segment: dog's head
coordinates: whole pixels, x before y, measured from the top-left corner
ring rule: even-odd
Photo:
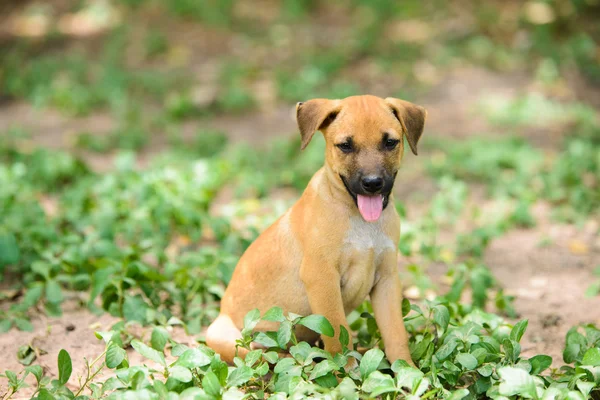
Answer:
[[[317,130],[323,132],[326,142],[326,164],[339,178],[358,207],[363,218],[368,221],[376,221],[386,206],[403,156],[403,136],[405,136],[413,153],[417,155],[417,144],[422,134],[426,115],[426,109],[406,101],[393,98],[382,99],[375,96],[366,95],[349,97],[342,100],[316,99],[296,104],[296,116],[302,139],[301,149],[306,147]]]

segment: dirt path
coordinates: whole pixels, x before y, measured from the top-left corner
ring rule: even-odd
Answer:
[[[592,271],[600,265],[600,239],[597,235],[598,221],[589,221],[581,230],[571,225],[559,225],[551,223],[545,218],[538,218],[538,225],[533,229],[512,231],[494,240],[485,255],[485,261],[490,267],[496,277],[509,293],[516,296],[515,307],[521,319],[528,318],[529,327],[522,346],[525,354],[547,354],[553,357],[555,365],[562,363],[562,354],[566,332],[575,325],[589,323],[600,324],[600,298],[585,298],[584,291],[594,279]],[[550,242],[546,245],[542,244],[546,241]]]

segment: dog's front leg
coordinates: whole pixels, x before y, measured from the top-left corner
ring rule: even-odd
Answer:
[[[339,272],[335,265],[325,262],[321,259],[317,260],[305,257],[302,262],[300,271],[300,275],[305,287],[309,303],[313,314],[318,314],[327,318],[334,328],[335,333],[333,337],[322,335],[322,339],[325,346],[325,350],[333,354],[338,353],[342,351],[342,346],[339,340],[340,326],[343,326],[350,332],[345,313],[342,299]]]
[[[385,256],[379,272],[379,278],[372,290],[370,295],[375,317],[385,345],[385,352],[390,364],[398,359],[402,359],[414,366],[410,354],[408,343],[408,335],[404,323],[401,307],[402,299],[401,284],[398,273],[396,252],[389,252]]]

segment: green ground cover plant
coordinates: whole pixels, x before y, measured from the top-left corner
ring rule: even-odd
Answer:
[[[72,355],[63,349],[57,356],[58,376],[52,376],[35,362],[36,352],[30,345],[22,346],[17,355],[24,368],[20,371],[0,371],[7,391],[0,399],[17,398],[34,377],[34,399],[240,399],[244,398],[403,399],[600,399],[600,330],[593,325],[575,326],[567,333],[561,361],[542,354],[523,356],[521,346],[529,321],[519,320],[512,300],[483,260],[490,242],[514,229],[535,226],[532,208],[540,202],[548,204],[556,221],[582,223],[597,218],[600,207],[600,128],[594,108],[577,103],[559,102],[533,92],[513,99],[483,98],[478,110],[503,136],[424,141],[431,158],[425,170],[437,190],[418,219],[400,198],[395,205],[404,218],[399,253],[411,260],[402,273],[405,282],[418,288],[420,300],[400,303],[410,335],[410,350],[418,370],[398,361],[390,365],[384,357],[382,341],[368,300],[348,316],[353,333],[344,331],[340,340],[353,348],[333,356],[316,345],[297,341],[293,328],[299,324],[329,336],[334,329],[323,316],[286,315],[279,309],[247,314],[240,348],[255,340],[266,346],[229,366],[201,342],[203,329],[218,315],[220,299],[242,252],[276,216],[274,209],[262,216],[241,206],[236,216],[213,213],[223,187],[239,198],[266,201],[277,190],[288,189],[297,197],[323,162],[324,141],[319,137],[301,154],[298,140],[274,140],[259,149],[230,141],[223,132],[201,128],[184,138],[182,123],[203,121],[220,114],[239,115],[262,107],[255,83],[269,83],[273,102],[292,103],[314,97],[342,97],[358,93],[375,80],[408,99],[432,83],[418,71],[439,71],[452,65],[473,64],[504,71],[523,69],[534,74],[542,88],[562,83],[565,69],[593,82],[598,82],[596,4],[590,1],[534,1],[534,11],[525,6],[516,13],[501,13],[503,2],[465,2],[459,11],[446,3],[394,0],[335,2],[285,0],[272,2],[273,23],[265,23],[236,1],[127,0],[115,5],[127,20],[94,40],[78,42],[53,31],[38,40],[13,40],[0,56],[0,101],[23,101],[72,118],[107,113],[116,124],[107,132],[74,131],[74,152],[33,147],[30,133],[16,125],[0,135],[0,332],[33,330],[32,319],[40,313],[58,317],[69,300],[99,315],[109,313],[120,321],[95,335],[106,349],[87,362],[83,376],[74,376]],[[170,34],[168,27],[196,23],[234,39],[246,51],[200,57]],[[556,127],[570,131],[552,151],[519,137],[523,129]],[[311,34],[313,17],[323,10],[354,23],[338,27],[330,44]],[[109,171],[98,173],[77,152],[118,153]],[[142,169],[137,165],[154,134],[162,134],[169,143]],[[468,202],[478,187],[485,188],[484,198],[502,205],[492,216]],[[422,37],[390,39],[398,21],[427,21],[410,29]],[[444,267],[448,287],[442,291],[426,273],[433,264]],[[175,326],[198,338],[194,347],[177,342],[170,333]],[[470,15],[464,29],[445,31],[443,21],[462,17],[462,10]],[[466,220],[468,226],[449,242],[442,239],[441,230]],[[259,333],[253,331],[260,318],[281,323],[277,332]],[[195,68],[204,62],[216,64],[213,78],[206,82]],[[591,297],[599,296],[600,280],[580,289]],[[165,26],[143,20],[156,12],[165,16]],[[193,61],[172,62],[188,50]],[[74,3],[70,12],[87,6],[83,1]],[[213,94],[202,100],[197,88]],[[135,351],[144,361],[129,360]],[[397,82],[387,82],[389,75],[400,77]],[[235,221],[251,215],[250,223]]]
[[[322,142],[300,157],[297,141],[274,143],[276,151],[248,152],[234,146],[222,154],[223,142],[208,134],[206,143],[216,146],[211,156],[197,157],[189,150],[159,157],[148,169],[138,170],[133,153],[121,153],[112,172],[96,174],[84,162],[65,152],[44,150],[20,151],[18,137],[2,147],[0,171],[0,204],[5,212],[0,228],[0,263],[3,279],[23,292],[23,299],[2,312],[1,329],[30,329],[30,309],[42,307],[48,315],[60,315],[66,292],[79,291],[89,293],[85,307],[124,318],[109,331],[96,333],[106,344],[106,351],[91,362],[76,394],[64,385],[70,378],[70,356],[64,351],[59,356],[59,379],[50,381],[34,364],[19,372],[5,371],[12,393],[22,388],[26,374],[34,375],[38,384],[36,398],[141,398],[260,398],[265,397],[380,398],[585,398],[595,393],[600,383],[599,332],[593,325],[572,329],[567,336],[563,362],[571,365],[551,370],[549,356],[521,357],[519,342],[526,329],[527,320],[511,325],[501,315],[514,315],[510,297],[505,296],[481,258],[488,241],[518,223],[491,221],[458,238],[453,250],[462,257],[447,262],[451,290],[432,301],[401,304],[411,337],[411,353],[420,371],[398,362],[390,366],[383,356],[381,339],[368,302],[348,317],[356,336],[343,335],[342,341],[353,341],[355,350],[334,356],[294,338],[293,326],[301,323],[322,334],[333,330],[324,317],[285,315],[277,308],[262,316],[255,311],[247,316],[241,348],[255,340],[267,346],[229,368],[207,347],[189,348],[172,340],[166,327],[181,324],[189,334],[199,333],[218,314],[218,301],[240,255],[258,233],[260,226],[234,229],[231,222],[208,212],[223,183],[244,184],[259,197],[277,187],[288,186],[300,190],[322,161]],[[505,167],[529,175],[531,166],[546,165],[533,157],[519,157],[520,153],[536,151],[513,139],[498,143],[512,149],[479,161],[472,156],[465,167],[459,154],[448,176],[439,177],[441,190],[431,202],[430,210],[416,225],[407,228],[400,249],[405,255],[422,254],[425,262],[444,261],[444,247],[436,242],[437,226],[452,223],[463,208],[469,189],[464,179],[486,179],[481,171],[491,170],[502,176]],[[261,317],[282,322],[278,332],[264,334],[251,331]],[[127,328],[133,323],[153,327],[150,340],[134,336]],[[419,264],[408,268],[421,289],[431,285]],[[148,364],[130,365],[124,349],[131,347],[148,359]],[[565,175],[554,171],[572,151],[568,146],[545,171],[549,174]],[[499,179],[496,188],[509,197],[522,194],[510,185]],[[463,143],[460,151],[476,154],[481,141]],[[359,361],[357,369],[346,369],[347,358],[353,356]],[[101,370],[115,370],[116,375],[106,380],[99,379]],[[471,302],[462,301],[464,292],[472,293]],[[40,199],[53,203],[54,211],[50,210]],[[484,311],[493,305],[499,314]],[[278,353],[289,350],[291,358]],[[362,355],[357,349],[371,349]],[[577,215],[589,210],[578,208]],[[579,203],[566,203],[572,209]],[[178,237],[184,244],[174,245]],[[431,174],[438,176],[434,165]]]

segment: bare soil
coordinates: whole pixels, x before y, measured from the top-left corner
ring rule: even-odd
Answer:
[[[514,230],[494,240],[485,253],[485,261],[509,294],[516,295],[516,309],[521,318],[529,318],[529,328],[524,338],[523,350],[526,355],[547,354],[553,357],[555,366],[561,364],[565,333],[571,326],[582,323],[600,323],[600,298],[585,298],[583,292],[592,280],[592,272],[600,263],[600,240],[597,235],[599,221],[590,221],[582,227],[556,224],[550,221],[548,209],[541,205],[535,212],[539,223],[534,228]],[[499,131],[474,111],[482,96],[491,93],[513,97],[530,83],[524,75],[501,75],[478,69],[456,70],[416,102],[425,106],[429,111],[426,135],[433,137],[466,137]],[[34,331],[30,333],[13,330],[0,336],[0,369],[22,370],[16,356],[19,346],[29,344],[41,352],[35,363],[40,365],[52,375],[57,376],[56,357],[61,348],[68,350],[74,362],[73,377],[84,373],[84,357],[91,360],[103,351],[103,343],[94,336],[94,330],[107,330],[116,320],[108,315],[96,316],[74,304],[66,306],[61,318],[48,318],[41,314],[33,316]],[[52,147],[71,148],[69,138],[71,132],[106,132],[114,123],[107,115],[97,114],[81,119],[66,118],[51,110],[34,111],[29,105],[11,103],[0,106],[0,126],[20,125],[33,133],[31,144]],[[291,105],[281,105],[269,110],[235,117],[227,116],[217,117],[208,122],[191,122],[184,128],[190,131],[200,126],[210,126],[224,130],[235,140],[243,140],[254,143],[296,132]],[[428,156],[424,147],[419,158],[406,157],[406,166],[398,180],[397,194],[405,200],[409,215],[423,207],[423,202],[437,191],[435,183],[425,174],[422,161]],[[522,135],[536,144],[543,143],[543,147],[553,147],[559,145],[563,133],[558,130],[523,130]],[[112,165],[109,155],[96,156],[89,158],[94,168],[103,171]],[[182,330],[175,330],[172,334],[184,343],[193,344],[196,338],[186,336]],[[155,144],[151,145],[145,156],[160,151],[160,136]],[[432,279],[439,280],[445,271],[431,267]],[[441,235],[455,235],[457,230],[450,228]],[[0,380],[0,395],[6,388],[5,381]],[[150,334],[140,328],[139,335]],[[408,260],[400,260],[401,268]],[[78,386],[73,378],[73,389]],[[128,355],[135,359],[134,351]]]

